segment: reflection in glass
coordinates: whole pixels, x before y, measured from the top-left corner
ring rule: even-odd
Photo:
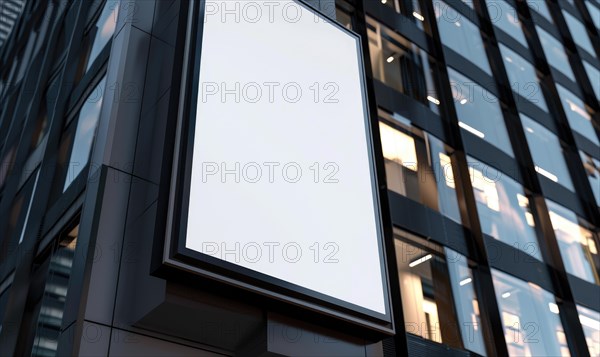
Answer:
[[[548,7],[546,3],[546,0],[527,0],[527,3],[531,9],[535,11],[542,16],[552,23],[554,21],[553,20]]]
[[[588,34],[583,24],[579,20],[569,13],[564,10],[562,12],[574,42],[594,57],[596,57],[596,55]]]
[[[488,0],[486,2],[491,22],[524,46],[527,47],[527,41],[523,32],[516,8],[514,8],[503,0]]]
[[[94,27],[90,29],[83,39],[82,49],[79,56],[79,62],[74,80],[75,85],[79,82],[84,75],[91,67],[104,48],[113,36],[115,31],[119,8],[119,0],[107,0],[104,5]]]
[[[514,92],[538,106],[541,110],[548,112],[548,110],[539,79],[536,74],[536,68],[529,62],[512,50],[501,43],[498,44],[511,86]],[[518,101],[519,97],[514,98]]]
[[[15,82],[20,82],[23,78],[27,69],[29,68],[29,64],[36,40],[38,34],[35,32],[31,32],[28,39],[27,44],[21,51],[20,59],[19,64],[19,70],[15,78]]]
[[[392,11],[398,14],[402,14],[417,25],[421,29],[423,29],[423,23],[425,19],[421,10],[419,1],[417,0],[403,1],[405,0],[378,0]]]
[[[410,96],[426,105],[435,113],[439,113],[440,102],[436,87],[433,61],[427,53],[415,45],[372,18],[367,18],[368,28],[369,46],[373,75],[377,79],[394,89]]]
[[[432,341],[445,344],[457,348],[466,348],[475,352],[485,355],[480,312],[477,298],[473,286],[474,282],[472,273],[467,264],[465,257],[448,249],[448,263],[444,257],[444,251],[439,247],[411,234],[395,229],[395,247],[406,331]]]
[[[577,305],[577,309],[579,314],[579,319],[584,332],[590,356],[600,356],[600,313],[596,311]]]
[[[553,36],[537,25],[536,28],[547,62],[555,69],[559,71],[570,79],[576,81],[565,49],[561,42]]]
[[[555,84],[562,103],[563,108],[568,120],[571,129],[577,132],[590,140],[597,145],[600,145],[591,120],[592,120],[591,109],[577,96],[559,84]]]
[[[560,184],[573,192],[574,190],[572,182],[565,159],[564,152],[556,135],[537,122],[522,114],[520,114],[530,152],[534,162],[536,172],[555,182]]]
[[[474,279],[472,271],[469,267],[466,257],[448,248],[444,248],[446,255],[448,269],[455,303],[456,313],[461,331],[464,347],[469,350],[484,356],[486,355],[483,333],[483,328],[480,315],[479,305],[474,286]]]
[[[593,22],[596,28],[600,29],[600,9],[593,4],[592,5],[591,1],[587,0],[585,3],[587,7]]]
[[[600,206],[600,160],[599,160],[584,152],[580,150],[580,155],[594,195],[597,205]]]
[[[553,295],[549,292],[532,283],[526,282],[494,269],[492,269],[493,280],[496,297],[500,310],[505,333],[505,339],[510,356],[570,356],[569,350],[559,314],[559,308]]]
[[[2,262],[7,255],[15,252],[17,242],[20,244],[23,239],[31,208],[33,204],[35,191],[38,184],[39,174],[39,169],[27,176],[27,180],[22,187],[17,193],[10,203],[9,209],[6,214],[8,219],[6,224],[0,227],[0,262]]]
[[[591,229],[585,228],[590,226],[573,212],[551,201],[546,200],[552,225],[556,236],[565,268],[567,272],[591,283],[600,284],[596,267],[600,266],[600,257],[598,254],[598,248],[595,239],[597,238]]]
[[[478,27],[444,2],[439,0],[434,0],[434,6],[435,14],[438,24],[439,33],[443,44],[447,46],[456,52],[488,74],[492,74],[481,35]]]
[[[94,61],[112,37],[115,31],[119,7],[119,1],[115,0],[107,0],[95,25],[95,27],[90,31],[94,39],[92,43],[88,60],[87,59],[86,72],[90,68]]]
[[[456,222],[461,223],[460,213],[455,188],[455,182],[453,164],[456,165],[452,150],[446,146],[438,139],[410,125],[409,121],[396,114],[392,116],[380,109],[380,133],[385,164],[388,188],[393,191],[425,205],[430,208],[443,214]]]
[[[411,15],[416,25],[421,29],[423,29],[423,23],[425,20],[424,13],[421,8],[421,6],[419,0],[411,0],[410,3],[413,7],[407,12],[412,12]]]
[[[595,67],[589,63],[583,60],[583,64],[589,80],[591,84],[597,99],[599,99],[600,101],[600,70],[599,70]]]
[[[46,37],[48,33],[48,28],[52,22],[48,20],[48,16],[52,15],[52,8],[48,8],[46,11],[47,16],[40,16],[35,25],[34,31],[36,34],[37,39],[33,53],[34,53],[34,57],[38,55],[43,46],[45,46],[48,42]]]
[[[461,2],[472,9],[474,9],[474,0],[461,0]]]
[[[348,29],[352,29],[352,18],[350,14],[339,7],[336,7],[336,20],[343,26]]]
[[[18,243],[21,244],[24,240],[28,222],[32,206],[34,201],[36,190],[38,183],[40,173],[39,169],[35,175],[35,177],[33,187],[31,191],[29,200],[26,212],[25,213],[24,221],[22,225],[21,232]]]
[[[474,193],[477,204],[477,210],[483,233],[493,237],[526,253],[537,259],[542,260],[536,236],[535,223],[530,207],[529,195],[520,184],[496,169],[472,158],[468,157],[469,172]]]
[[[63,188],[63,193],[87,165],[91,151],[96,129],[99,119],[105,85],[105,78],[103,78],[86,100],[80,111],[77,121],[77,127],[75,137],[73,143],[68,167],[68,171]]]
[[[400,12],[399,0],[380,0],[382,4],[389,8],[393,11],[399,14]]]
[[[474,81],[448,67],[448,72],[452,93],[460,127],[466,131],[490,143],[507,154],[513,157],[513,152],[505,125],[498,98],[489,92]]]
[[[58,348],[58,340],[61,334],[63,313],[65,309],[65,305],[68,289],[68,285],[73,263],[79,227],[78,226],[73,229],[59,242],[58,246],[50,258],[49,264],[45,281],[45,287],[41,301],[31,356],[55,356]]]

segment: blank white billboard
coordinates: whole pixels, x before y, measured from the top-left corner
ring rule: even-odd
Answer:
[[[357,37],[316,15],[309,8],[294,1],[228,1],[206,2],[201,51],[186,239],[186,248],[381,314],[387,314],[387,292],[381,244],[380,220],[371,153],[360,45]]]

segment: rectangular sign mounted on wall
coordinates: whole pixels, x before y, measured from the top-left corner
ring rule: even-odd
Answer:
[[[319,309],[319,301],[330,307],[339,307],[340,316],[347,314],[387,323],[389,328],[391,317],[378,190],[373,155],[371,133],[360,38],[299,1],[230,1],[200,1],[200,20],[190,25],[193,39],[188,47],[189,63],[179,143],[182,149],[174,160],[177,166],[171,214],[171,234],[165,255],[172,260],[181,257],[201,275],[259,291],[264,295],[293,296],[296,303],[306,297],[313,309]]]

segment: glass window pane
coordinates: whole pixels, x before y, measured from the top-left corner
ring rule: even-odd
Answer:
[[[383,4],[391,10],[396,13],[400,13],[400,9],[398,0],[380,0],[382,4]]]
[[[352,19],[351,15],[339,7],[336,7],[336,20],[347,29],[352,29]]]
[[[585,1],[585,3],[589,12],[593,22],[596,27],[596,28],[600,29],[600,9],[594,5],[589,1]]]
[[[551,221],[558,243],[563,262],[567,272],[591,283],[600,284],[597,269],[600,258],[596,241],[597,238],[591,229],[585,228],[590,226],[573,212],[551,201],[546,200],[549,211]]]
[[[423,23],[425,20],[423,13],[420,6],[419,0],[377,0],[382,4],[389,8],[390,11],[397,14],[402,14],[404,18],[414,23],[418,28],[423,29]]]
[[[596,55],[588,34],[583,24],[575,17],[566,11],[564,9],[562,12],[574,42],[594,57],[596,57]]]
[[[592,120],[591,109],[587,107],[583,101],[573,93],[562,86],[558,84],[556,85],[562,105],[572,130],[577,132],[590,140],[597,145],[600,145],[591,120]]]
[[[600,313],[596,311],[577,305],[577,309],[579,314],[579,319],[584,332],[590,356],[600,356]]]
[[[39,174],[40,174],[39,170],[38,170],[35,175],[34,183],[30,196],[26,212],[25,213],[24,221],[21,230],[21,232],[18,243],[21,244],[24,240],[28,222],[32,206],[35,198],[36,190],[38,184]]]
[[[487,73],[492,74],[486,53],[482,37],[477,26],[463,16],[443,1],[435,0],[434,5],[435,13],[438,24],[438,28],[442,43],[461,55]]]
[[[415,45],[372,18],[367,18],[368,28],[369,46],[373,75],[377,79],[398,91],[410,96],[429,107],[434,113],[439,113],[440,100],[437,91],[436,73],[433,72],[433,61],[427,53]]]
[[[385,160],[387,183],[390,190],[423,204],[430,208],[443,214],[456,222],[461,223],[460,211],[455,189],[455,181],[453,167],[456,163],[453,152],[438,139],[416,128],[412,127],[408,121],[396,114],[392,116],[380,110],[380,116],[382,120],[379,125],[383,152]]]
[[[529,62],[512,50],[500,43],[499,44],[500,50],[510,83],[512,89],[522,97],[532,102],[544,111],[548,112],[547,104],[546,103],[538,76],[537,76],[535,67]]]
[[[495,146],[509,155],[513,157],[513,152],[505,125],[498,98],[486,90],[477,83],[449,67],[448,72],[455,106],[459,122],[462,129],[483,139]]]
[[[97,21],[94,28],[91,30],[90,34],[94,39],[90,51],[89,58],[87,61],[86,72],[90,68],[94,61],[112,37],[115,31],[119,7],[119,0],[107,0]]]
[[[104,77],[86,100],[81,109],[77,120],[77,127],[74,141],[72,146],[68,172],[63,187],[63,193],[87,165],[91,151],[97,125],[99,119],[106,79]]]
[[[529,195],[520,184],[496,169],[472,158],[468,157],[469,172],[477,206],[482,232],[528,254],[537,259],[542,260],[536,235],[534,218],[530,209]]]
[[[548,7],[546,3],[546,0],[527,0],[527,2],[530,8],[535,11],[542,16],[552,23],[554,21],[553,20]]]
[[[21,62],[20,60],[19,70],[17,73],[15,81],[18,82],[22,80],[24,76],[26,71],[29,67],[29,64],[34,47],[36,40],[38,34],[35,32],[31,32],[26,46],[21,56]]]
[[[420,1],[418,0],[412,0],[410,3],[413,7],[408,11],[412,13],[408,16],[411,16],[414,23],[421,29],[423,29],[423,23],[425,20],[424,13],[421,8]]]
[[[505,339],[510,356],[570,356],[565,335],[559,315],[559,308],[553,295],[549,292],[532,283],[529,283],[492,268],[494,288],[501,315],[502,322],[504,326]]]
[[[45,46],[48,42],[47,38],[48,34],[48,29],[52,21],[50,21],[50,17],[53,16],[53,8],[48,8],[45,12],[44,16],[42,16],[37,20],[34,31],[38,34],[37,39],[33,53],[34,53],[34,56],[37,55],[42,48],[42,46]]]
[[[514,8],[503,0],[488,0],[486,2],[491,22],[524,46],[527,47],[527,41],[523,32],[516,8]]]
[[[589,63],[583,60],[583,64],[589,80],[591,84],[597,99],[599,99],[600,101],[600,70],[593,66]]]
[[[463,343],[465,348],[478,354],[484,356],[486,355],[482,324],[478,302],[474,286],[474,278],[471,270],[468,265],[466,257],[448,248],[445,248],[447,262],[455,303],[456,312],[461,332]]]
[[[395,246],[405,325],[407,332],[435,342],[442,343],[456,348],[467,349],[485,355],[485,350],[482,333],[482,325],[478,301],[473,286],[474,282],[472,273],[464,256],[450,250],[445,250],[449,254],[447,263],[444,254],[444,250],[440,247],[399,229],[395,229]]]
[[[600,161],[584,152],[580,150],[580,155],[594,195],[597,205],[600,206]]]
[[[538,26],[536,26],[537,33],[541,42],[544,53],[548,63],[555,69],[559,71],[572,80],[576,81],[573,73],[564,47],[560,41],[550,34]]]
[[[474,9],[474,0],[461,0],[462,2],[463,3],[472,9]]]
[[[535,171],[551,180],[560,184],[572,191],[574,191],[572,182],[565,159],[564,153],[559,140],[552,132],[540,124],[525,115],[520,114],[521,119],[525,132],[530,152],[535,163]]]
[[[74,259],[78,233],[78,225],[69,232],[62,238],[54,252],[52,253],[47,270],[44,289],[36,325],[31,356],[55,356],[57,351],[59,339],[62,327],[62,319],[65,308],[65,304],[68,291],[68,286]]]
[[[461,219],[455,184],[456,180],[454,174],[454,170],[458,165],[455,157],[455,153],[440,140],[431,135],[426,135],[430,156],[431,163],[436,178],[440,212],[456,222],[460,223]]]
[[[8,217],[7,224],[3,227],[0,228],[0,242],[2,246],[0,250],[0,261],[2,261],[6,255],[15,252],[16,247],[17,237],[23,238],[23,234],[28,218],[33,199],[34,192],[37,186],[39,173],[39,170],[38,172],[31,174],[24,185],[12,200],[7,216]]]

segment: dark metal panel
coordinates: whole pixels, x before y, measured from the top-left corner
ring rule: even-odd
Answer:
[[[568,278],[576,303],[583,305],[596,311],[600,311],[600,286],[592,284],[577,277],[573,276],[569,274]]]
[[[404,37],[418,46],[432,55],[430,45],[431,41],[426,33],[420,29],[412,22],[406,16],[390,11],[390,8],[384,5],[379,1],[365,1],[365,8],[367,15],[371,16],[390,28],[399,33]]]
[[[392,191],[388,191],[392,221],[394,225],[436,242],[441,245],[446,246],[466,256],[472,256],[472,250],[470,250],[466,239],[468,232],[464,227],[442,215],[410,199],[400,195]]]
[[[373,80],[376,98],[378,106],[392,113],[397,113],[411,121],[415,125],[431,134],[450,145],[449,141],[445,132],[442,119],[428,108],[419,102],[404,94],[398,92],[377,80]]]
[[[578,148],[599,160],[600,160],[600,151],[599,147],[581,134],[572,130],[572,134],[574,138]]]
[[[563,186],[541,175],[538,175],[538,179],[540,183],[542,190],[547,198],[573,211],[580,216],[585,217],[587,216],[583,210],[580,203],[579,199],[576,194],[571,191],[567,189]]]
[[[409,356],[420,357],[436,356],[459,357],[465,357],[476,356],[468,351],[459,350],[451,348],[446,345],[436,343],[411,334],[407,334]]]
[[[485,235],[486,246],[488,253],[489,262],[491,267],[501,270],[525,281],[533,282],[544,289],[554,293],[556,290],[550,277],[549,269],[547,265],[528,254],[522,251],[504,243],[492,237]]]
[[[462,136],[467,155],[472,157],[500,171],[499,175],[505,174],[522,185],[524,185],[524,181],[518,162],[513,158],[508,155],[491,144],[470,133],[463,131]]]
[[[444,46],[444,53],[446,64],[476,82],[480,86],[496,97],[500,97],[496,82],[493,77],[488,74],[475,65],[469,65],[465,66],[465,61],[469,61],[460,54],[449,48]]]

